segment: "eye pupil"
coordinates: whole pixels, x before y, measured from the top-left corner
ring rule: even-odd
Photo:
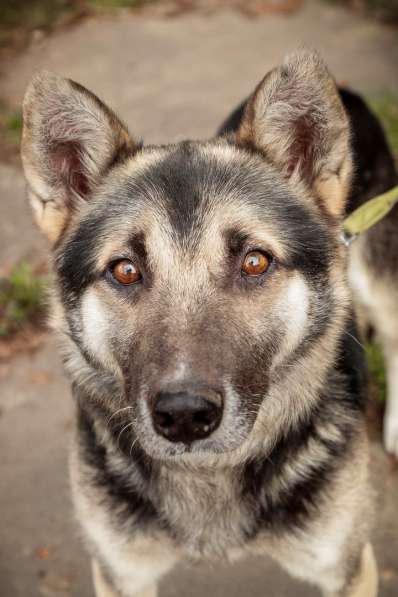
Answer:
[[[134,263],[126,259],[124,259],[119,261],[114,264],[111,270],[112,276],[120,283],[124,285],[128,285],[133,284],[140,280],[142,276],[138,268],[134,264]]]
[[[252,251],[246,255],[242,265],[242,272],[249,276],[258,276],[266,272],[270,265],[271,261],[270,257],[260,251]]]

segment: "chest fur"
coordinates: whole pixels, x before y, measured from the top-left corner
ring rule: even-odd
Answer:
[[[185,471],[171,471],[167,469],[160,471],[155,495],[150,495],[162,520],[164,520],[174,540],[183,547],[186,554],[192,559],[221,557],[231,557],[242,549],[252,532],[253,522],[252,512],[245,500],[241,498],[240,480],[228,471],[206,472],[190,474]]]

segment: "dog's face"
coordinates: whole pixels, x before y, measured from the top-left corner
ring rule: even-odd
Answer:
[[[249,101],[240,130],[234,138],[141,149],[107,108],[80,86],[46,73],[35,79],[27,93],[24,108],[23,158],[31,202],[38,222],[54,244],[57,283],[54,324],[68,339],[66,362],[76,384],[105,420],[116,416],[119,433],[137,441],[150,456],[162,458],[189,453],[218,453],[236,450],[255,433],[272,434],[277,421],[292,419],[299,406],[272,391],[290,369],[294,369],[314,343],[328,355],[344,311],[343,261],[338,243],[339,226],[351,169],[348,123],[330,76],[317,56],[302,52],[266,77]]]

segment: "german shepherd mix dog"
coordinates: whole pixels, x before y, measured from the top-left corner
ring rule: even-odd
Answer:
[[[80,85],[45,72],[33,78],[24,102],[23,158],[30,200],[38,223],[53,244],[56,277],[52,320],[61,337],[66,368],[71,377],[77,410],[76,435],[71,454],[71,475],[75,507],[92,559],[97,597],[155,596],[157,579],[182,559],[236,559],[249,554],[269,554],[293,575],[319,586],[325,596],[374,597],[377,593],[377,571],[369,539],[372,503],[368,477],[368,448],[365,430],[362,356],[353,336],[347,276],[347,249],[339,239],[353,172],[349,120],[331,75],[318,55],[304,50],[293,55],[264,78],[242,110],[234,131],[206,142],[183,142],[176,145],[143,147],[107,107]],[[358,279],[370,281],[364,264],[382,259],[382,248],[377,256],[361,254]],[[373,172],[367,162],[360,178],[371,191]]]

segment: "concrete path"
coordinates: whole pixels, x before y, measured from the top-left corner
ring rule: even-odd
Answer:
[[[1,94],[18,105],[32,71],[44,67],[71,77],[92,89],[120,113],[136,136],[142,136],[147,142],[165,142],[190,137],[204,138],[211,135],[228,110],[250,91],[267,70],[276,64],[286,52],[305,43],[322,51],[338,79],[370,95],[388,89],[398,91],[398,37],[396,32],[327,4],[307,2],[302,10],[288,17],[268,16],[252,20],[227,11],[210,17],[193,14],[170,20],[149,19],[124,13],[120,16],[92,20],[37,43],[7,67],[2,83]],[[73,425],[73,407],[53,340],[50,336],[37,351],[0,364],[0,451],[1,455],[0,476],[0,593],[1,597],[71,596],[92,597],[87,561],[73,519],[68,490],[67,469],[67,446]],[[161,597],[202,596],[229,597],[313,597],[317,592],[291,580],[269,560],[251,560],[232,567],[217,567],[213,570],[180,568],[162,582]],[[389,463],[379,444],[372,444],[372,467],[380,503],[375,543],[381,570],[381,597],[398,596],[398,478],[391,473]],[[24,203],[22,178],[19,169],[0,164],[0,252],[2,264],[28,255],[38,259],[46,254],[45,245],[32,225]]]
[[[8,69],[1,85],[1,95],[15,102],[19,102],[32,72],[44,67],[72,78],[91,89],[110,104],[125,120],[135,135],[143,137],[146,142],[166,142],[186,138],[204,138],[210,136],[228,111],[248,94],[268,70],[280,62],[286,53],[305,43],[321,51],[337,78],[366,93],[388,89],[398,91],[398,37],[396,29],[389,29],[324,3],[306,2],[303,9],[287,17],[271,15],[263,18],[250,19],[231,12],[218,13],[211,17],[193,14],[173,19],[154,20],[123,13],[119,17],[91,20],[35,45]]]

